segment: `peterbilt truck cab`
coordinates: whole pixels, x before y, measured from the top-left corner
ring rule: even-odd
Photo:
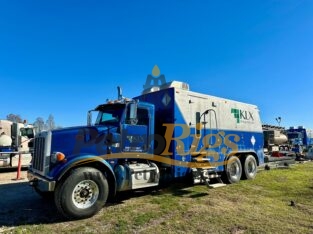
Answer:
[[[34,141],[34,150],[32,163],[27,174],[31,184],[40,195],[48,197],[53,193],[56,205],[61,213],[68,218],[84,218],[92,215],[102,208],[109,196],[113,197],[116,192],[156,186],[159,182],[159,170],[155,163],[149,161],[145,155],[153,154],[153,147],[152,134],[154,130],[154,106],[148,103],[125,99],[118,99],[98,106],[92,111],[88,112],[88,125],[81,127],[73,127],[38,133]],[[91,114],[95,110],[98,114],[95,123],[91,123]]]

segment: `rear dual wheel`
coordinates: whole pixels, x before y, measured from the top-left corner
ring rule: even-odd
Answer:
[[[236,156],[230,156],[226,162],[226,168],[223,177],[225,182],[230,183],[230,184],[239,182],[242,175],[242,166],[240,161],[238,157]]]
[[[231,184],[239,182],[241,178],[250,180],[255,178],[257,173],[257,163],[255,157],[252,155],[247,155],[244,160],[242,164],[240,160],[237,156],[232,156],[227,159],[225,168],[226,167],[223,177],[226,182]]]
[[[245,159],[244,164],[244,168],[243,179],[246,179],[251,180],[255,178],[257,173],[257,163],[255,157],[252,155],[248,155]]]

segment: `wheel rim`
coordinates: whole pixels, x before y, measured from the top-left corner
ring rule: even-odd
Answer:
[[[75,186],[75,187],[72,194],[72,200],[74,204],[77,208],[84,209],[91,207],[97,200],[99,195],[99,188],[97,184],[94,181],[90,180],[83,180]]]
[[[234,178],[232,179],[237,179],[239,175],[239,170],[240,172],[239,165],[235,162],[234,162],[230,165],[230,169],[229,171],[230,177]]]

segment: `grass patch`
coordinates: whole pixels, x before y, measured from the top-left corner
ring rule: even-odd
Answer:
[[[313,195],[313,163],[296,164],[288,169],[277,169],[259,172],[255,180],[242,182],[215,189],[208,189],[204,184],[191,187],[185,187],[181,184],[177,184],[165,189],[154,192],[146,192],[130,195],[119,201],[104,208],[94,217],[84,220],[50,224],[30,225],[23,225],[14,229],[8,228],[9,232],[24,233],[64,232],[69,233],[83,232],[96,233],[225,233],[313,233],[313,205],[312,201]]]

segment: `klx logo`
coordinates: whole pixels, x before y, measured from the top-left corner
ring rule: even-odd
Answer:
[[[231,111],[232,115],[233,114],[237,121],[237,123],[239,123],[243,120],[248,121],[254,121],[253,115],[254,114],[248,111],[232,108]]]

